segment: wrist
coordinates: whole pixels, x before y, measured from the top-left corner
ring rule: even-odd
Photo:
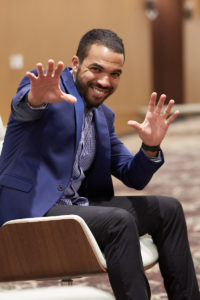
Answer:
[[[160,145],[154,146],[149,146],[143,143],[142,142],[142,147],[141,147],[145,155],[149,156],[147,157],[153,157],[151,158],[156,157],[157,157],[159,152],[161,149],[160,150]]]
[[[48,103],[43,103],[37,104],[39,103],[35,104],[34,101],[32,101],[30,94],[30,92],[27,97],[26,102],[27,106],[33,110],[42,109],[46,108],[47,104]]]
[[[37,106],[32,106],[27,100],[27,103],[28,107],[32,109],[32,110],[36,110],[45,109],[47,105],[47,103],[42,103],[41,105]]]
[[[160,145],[152,146],[146,145],[143,141],[142,143],[142,149],[146,151],[153,152],[159,152],[161,150]]]

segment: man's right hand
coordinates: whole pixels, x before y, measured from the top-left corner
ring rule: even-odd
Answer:
[[[70,103],[76,103],[77,99],[73,96],[65,93],[61,91],[59,82],[60,76],[64,66],[63,62],[58,62],[56,68],[54,61],[50,59],[48,62],[47,71],[45,74],[42,63],[38,63],[37,66],[38,76],[30,72],[27,72],[27,76],[30,80],[31,86],[30,90],[28,94],[28,102],[31,106],[36,107],[40,106],[45,103],[55,103],[63,101],[66,101]]]

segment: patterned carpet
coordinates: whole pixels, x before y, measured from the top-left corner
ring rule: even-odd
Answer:
[[[149,184],[144,190],[139,192],[125,187],[118,181],[114,178],[114,182],[116,195],[134,195],[151,194],[172,196],[180,200],[184,208],[188,229],[189,239],[199,285],[200,285],[200,202],[199,198],[200,190],[200,138],[200,117],[190,117],[192,118],[180,119],[173,124],[170,128],[167,136],[162,144],[162,148],[165,154],[165,164],[154,176]],[[168,299],[165,292],[159,271],[158,264],[146,273],[151,286],[152,296],[151,300],[164,300]],[[93,286],[112,293],[108,280],[106,275],[74,280],[74,284]],[[46,286],[59,285],[59,281],[43,282],[28,281],[30,282],[12,283],[0,283],[0,291],[17,288],[18,289],[42,286]],[[121,139],[129,149],[135,153],[139,148],[141,143],[136,134],[125,136]]]

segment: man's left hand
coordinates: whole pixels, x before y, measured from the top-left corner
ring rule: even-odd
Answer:
[[[179,111],[175,111],[171,116],[169,116],[172,108],[174,104],[174,100],[170,100],[164,111],[162,111],[166,99],[166,95],[162,94],[159,99],[159,100],[156,106],[157,93],[153,92],[151,95],[149,104],[147,112],[144,120],[143,123],[139,123],[135,121],[132,120],[128,121],[128,125],[134,128],[138,133],[140,137],[144,143],[145,144],[149,146],[155,146],[160,145],[166,134],[169,126],[175,118],[179,115]]]

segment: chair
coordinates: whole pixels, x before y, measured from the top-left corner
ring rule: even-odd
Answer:
[[[4,128],[1,116],[0,117],[0,155],[1,153],[1,152],[3,144],[5,133],[5,128]]]
[[[68,279],[83,276],[88,276],[94,274],[106,274],[106,261],[95,239],[90,230],[82,218],[76,215],[68,215],[66,216],[44,217],[14,220],[6,222],[0,229],[0,282],[26,280]],[[158,256],[157,250],[150,236],[144,236],[140,238],[141,252],[145,271],[157,262]]]
[[[0,293],[1,300],[11,300],[15,299],[16,300],[49,300],[114,300],[114,296],[109,293],[92,287],[80,286],[73,286],[69,287],[55,287],[27,289],[19,290],[13,290],[9,291],[1,292]]]

